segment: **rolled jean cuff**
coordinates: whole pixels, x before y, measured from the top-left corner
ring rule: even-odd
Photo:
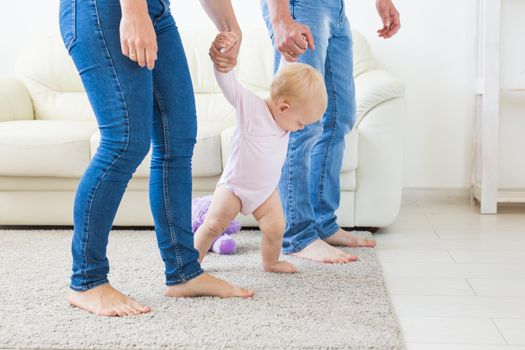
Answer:
[[[320,239],[325,239],[337,233],[340,228],[338,224],[334,220],[333,222],[326,226],[325,225],[321,226],[319,226],[318,235]]]
[[[90,285],[77,286],[70,284],[69,288],[75,291],[82,292],[92,289],[101,285],[109,283],[109,281],[107,278],[103,278],[105,279],[89,284]]]
[[[168,286],[172,286],[187,282],[190,280],[195,278],[204,273],[204,270],[199,266],[201,265],[197,262],[186,269],[189,272],[184,272],[181,274],[179,274],[177,278],[173,279],[166,280],[166,285]]]
[[[285,254],[290,254],[298,252],[302,250],[313,242],[319,238],[317,234],[315,234],[310,237],[306,239],[305,239],[299,244],[295,244],[295,245],[291,247],[283,248],[282,251]]]

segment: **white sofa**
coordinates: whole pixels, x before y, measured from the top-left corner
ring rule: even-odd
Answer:
[[[99,139],[96,122],[78,74],[59,37],[50,35],[33,40],[21,53],[17,61],[14,77],[0,77],[0,225],[73,225],[72,205],[78,181],[96,150]],[[354,32],[354,71],[357,94],[357,119],[354,129],[346,138],[346,148],[341,176],[341,205],[337,213],[340,225],[346,227],[385,227],[397,217],[401,200],[403,139],[405,107],[403,85],[377,64],[365,40],[359,33]],[[189,62],[196,95],[198,118],[198,139],[193,160],[193,195],[198,196],[212,193],[230,151],[230,143],[234,122],[234,112],[224,99],[215,81],[207,52],[215,32],[195,31],[181,32]],[[262,95],[266,94],[272,78],[273,50],[265,29],[245,31],[238,66],[238,75],[245,86]],[[153,226],[148,197],[149,155],[140,166],[130,182],[114,223],[119,226]],[[243,226],[256,226],[252,216],[239,216]]]

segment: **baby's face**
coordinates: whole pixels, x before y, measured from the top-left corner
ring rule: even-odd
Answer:
[[[279,115],[276,120],[282,129],[292,132],[304,129],[305,126],[314,123],[321,119],[325,111],[323,104],[313,99],[304,104],[292,103],[288,104],[285,102],[278,103],[278,113]]]

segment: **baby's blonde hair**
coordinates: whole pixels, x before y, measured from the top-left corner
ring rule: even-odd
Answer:
[[[272,100],[276,101],[280,98],[286,99],[291,103],[305,103],[311,100],[318,100],[323,110],[327,108],[327,93],[324,78],[318,70],[306,64],[300,63],[291,63],[282,67],[277,73],[270,87],[270,95]]]

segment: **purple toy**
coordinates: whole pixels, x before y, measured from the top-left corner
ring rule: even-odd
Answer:
[[[226,229],[226,231],[214,241],[210,250],[218,254],[234,254],[236,250],[236,243],[232,236],[234,234],[239,232],[241,228],[240,222],[233,220]],[[211,201],[212,195],[196,198],[192,200],[192,230],[194,234],[202,224],[208,211]]]

